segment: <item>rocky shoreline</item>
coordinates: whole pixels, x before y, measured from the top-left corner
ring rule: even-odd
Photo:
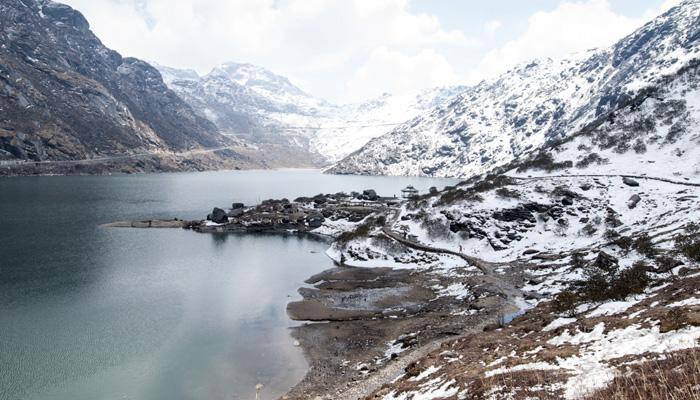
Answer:
[[[292,329],[292,335],[303,350],[310,365],[307,375],[282,398],[289,399],[325,398],[330,399],[352,399],[368,395],[387,381],[396,378],[410,363],[436,346],[443,340],[498,326],[504,315],[517,311],[511,299],[490,281],[484,278],[478,269],[463,261],[447,275],[438,267],[412,268],[415,263],[435,263],[435,256],[428,252],[412,249],[395,240],[393,245],[404,249],[410,255],[404,268],[379,267],[371,268],[350,266],[343,254],[335,267],[311,277],[305,282],[313,286],[298,289],[302,299],[288,304],[287,312],[291,319],[305,323]],[[357,229],[369,220],[385,223],[403,204],[402,200],[392,197],[381,197],[373,190],[369,189],[362,192],[326,194],[294,199],[269,199],[251,207],[234,202],[229,209],[216,208],[201,221],[169,220],[118,221],[104,226],[119,228],[182,228],[204,233],[224,234],[235,233],[307,234],[324,238],[332,244],[350,240]],[[444,296],[444,287],[462,286],[469,295]],[[521,283],[522,278],[513,273],[512,279]],[[383,240],[392,241],[387,235]]]
[[[471,397],[509,399],[513,393],[537,392],[548,398],[581,398],[602,388],[601,384],[587,381],[589,361],[606,371],[606,383],[623,369],[614,363],[616,351],[634,360],[637,346],[624,346],[625,341],[613,335],[629,335],[642,343],[676,343],[668,348],[643,347],[661,359],[670,352],[682,362],[700,337],[699,300],[696,296],[700,242],[700,227],[696,225],[699,198],[695,184],[645,177],[631,182],[628,176],[581,176],[538,177],[502,176],[464,183],[407,200],[381,197],[373,190],[264,201],[251,207],[235,203],[228,209],[215,208],[203,221],[136,221],[115,223],[110,226],[154,228],[179,227],[214,234],[240,233],[305,234],[326,238],[330,245],[326,253],[337,266],[310,277],[299,291],[301,298],[286,305],[289,317],[304,324],[292,328],[292,334],[311,366],[306,375],[282,399],[390,399]],[[566,345],[573,335],[587,336],[595,346],[578,343],[584,353],[571,352]],[[563,396],[570,386],[577,396]],[[643,312],[653,316],[653,321],[639,316]]]

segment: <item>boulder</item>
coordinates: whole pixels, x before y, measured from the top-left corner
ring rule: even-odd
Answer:
[[[325,220],[324,216],[321,214],[312,214],[307,217],[307,222],[309,227],[312,228],[316,228],[321,227],[323,223]]]
[[[231,208],[232,210],[241,209],[245,208],[245,207],[244,203],[232,203]]]
[[[325,204],[328,202],[328,198],[324,195],[322,194],[318,194],[312,198],[313,202],[320,205]]]
[[[598,268],[605,271],[610,271],[618,269],[618,259],[613,256],[602,251],[598,253],[598,254],[595,260],[593,260],[593,265]]]
[[[580,196],[575,192],[569,189],[561,187],[558,187],[554,189],[553,193],[556,195],[572,198],[579,198]]]
[[[375,190],[371,189],[367,189],[369,190],[364,190],[362,196],[364,200],[375,201],[379,198]]]
[[[217,208],[215,207],[210,215],[211,215],[211,221],[219,224],[226,223],[228,222],[228,218],[227,214],[223,209]]]
[[[570,206],[573,205],[573,201],[572,198],[568,197],[563,197],[561,201],[562,205],[566,206]]]
[[[633,187],[637,187],[639,186],[639,182],[629,177],[623,177],[623,183],[626,185]]]
[[[628,208],[630,209],[634,209],[641,200],[641,197],[637,194],[633,194],[629,199],[627,203]]]
[[[232,208],[227,214],[228,217],[238,217],[245,213],[243,208]]]
[[[542,204],[534,202],[530,202],[528,203],[524,203],[522,206],[529,211],[541,213],[546,212],[553,207],[550,205]]]
[[[591,189],[592,189],[592,185],[589,183],[585,183],[579,186],[583,191],[587,191]]]
[[[497,220],[506,222],[523,221],[529,221],[536,224],[536,219],[530,210],[523,207],[517,207],[519,208],[506,209],[497,211],[492,214],[493,218]]]

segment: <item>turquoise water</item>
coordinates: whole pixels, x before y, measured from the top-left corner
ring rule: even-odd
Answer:
[[[452,181],[406,178],[331,176],[304,170],[282,170],[91,177],[28,177],[0,179],[0,399],[254,399],[254,384],[264,383],[263,398],[275,398],[303,377],[307,366],[299,349],[293,346],[288,330],[292,323],[285,314],[285,304],[297,297],[296,290],[311,275],[332,265],[324,255],[325,244],[306,237],[266,235],[206,235],[177,229],[149,230],[100,228],[100,223],[139,218],[201,218],[215,206],[227,206],[232,202],[254,203],[264,199],[373,188],[383,195],[396,194],[409,183],[424,190],[433,185],[444,186]]]

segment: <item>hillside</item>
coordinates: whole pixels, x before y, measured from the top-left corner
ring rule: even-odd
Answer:
[[[65,172],[66,167],[49,166],[51,161],[62,162],[139,154],[155,154],[164,153],[179,160],[146,161],[152,169],[162,169],[157,165],[162,161],[164,169],[186,169],[177,153],[201,149],[229,147],[236,143],[220,135],[214,124],[198,115],[164,84],[158,71],[147,63],[133,58],[125,58],[104,46],[91,31],[88,23],[81,13],[65,5],[46,0],[8,0],[0,3],[0,108],[2,115],[0,122],[0,151],[4,167],[17,165],[21,170],[25,161],[39,162],[50,171]],[[249,166],[256,163],[229,149],[226,153],[209,153],[192,161],[190,167]],[[107,169],[116,169],[125,164],[123,160],[114,162]],[[83,171],[90,172],[91,166],[84,166]]]
[[[395,126],[433,107],[444,104],[464,89],[460,87],[435,88],[402,95],[385,94],[375,99],[356,104],[336,105],[310,95],[291,83],[288,79],[261,67],[248,64],[226,63],[215,68],[209,73],[200,77],[193,71],[183,70],[157,65],[169,87],[196,110],[199,115],[210,120],[225,134],[260,145],[277,144],[315,159],[320,165],[336,161],[358,149],[370,140],[386,133]]]
[[[700,54],[700,1],[686,0],[609,48],[591,51],[561,60],[545,59],[523,64],[494,79],[469,88],[447,105],[434,108],[398,127],[390,133],[374,140],[330,169],[332,173],[445,176],[466,178],[487,172],[537,151],[543,147],[571,136],[592,124],[630,107],[656,90],[664,89],[670,82],[685,79],[685,69],[697,64]],[[648,115],[656,125],[665,125],[663,117]],[[696,118],[695,110],[690,110],[692,118]]]

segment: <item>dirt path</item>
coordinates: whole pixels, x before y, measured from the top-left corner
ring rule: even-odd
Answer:
[[[486,325],[492,321],[484,321],[483,323],[473,326],[468,330],[457,336],[452,336],[433,341],[425,345],[403,354],[397,359],[392,361],[381,369],[374,373],[368,378],[354,385],[349,387],[340,395],[335,395],[334,400],[358,400],[363,399],[380,389],[385,384],[393,381],[403,374],[408,365],[425,357],[429,354],[440,349],[443,343],[451,342],[483,330]]]
[[[565,175],[556,175],[533,177],[520,177],[505,175],[512,179],[521,180],[541,180],[557,178],[579,178],[592,177],[590,178],[603,177],[614,178],[614,177],[638,179],[652,180],[679,185],[695,187],[700,187],[700,183],[676,181],[666,178],[646,176],[647,175],[637,175],[615,174],[572,174],[568,175],[564,174]]]
[[[517,298],[523,298],[523,292],[510,283],[502,279],[495,271],[497,267],[507,266],[511,266],[515,263],[497,263],[484,260],[458,252],[452,250],[429,246],[424,244],[415,242],[403,237],[403,235],[393,230],[392,227],[397,221],[399,215],[398,210],[393,210],[394,215],[387,219],[387,223],[382,227],[382,233],[389,238],[398,242],[410,248],[430,253],[447,254],[459,257],[466,261],[467,263],[476,267],[484,274],[484,281],[494,286],[515,306],[514,300]]]
[[[483,330],[485,325],[496,322],[486,319],[480,324],[472,326],[457,336],[446,337],[426,344],[402,355],[377,371],[366,379],[349,386],[341,394],[335,396],[333,400],[355,400],[364,398],[379,389],[385,384],[392,381],[401,375],[408,365],[439,349],[443,343],[457,339]],[[387,223],[382,229],[382,234],[410,248],[430,253],[447,254],[459,257],[469,264],[477,267],[482,273],[483,283],[489,284],[504,296],[511,307],[507,307],[502,312],[520,311],[514,299],[523,297],[523,293],[513,285],[505,280],[495,272],[497,267],[507,265],[502,263],[494,263],[447,249],[432,247],[421,243],[417,243],[407,239],[401,234],[392,230],[392,226],[397,222],[399,214],[397,210],[392,210],[388,216]]]

